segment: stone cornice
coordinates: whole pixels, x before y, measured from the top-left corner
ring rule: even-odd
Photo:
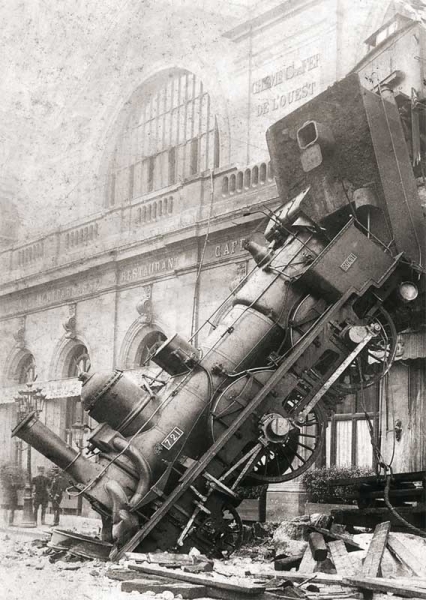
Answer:
[[[266,25],[269,26],[275,22],[288,18],[290,16],[298,13],[313,5],[317,4],[322,0],[289,0],[283,2],[267,11],[253,17],[236,26],[236,27],[224,33],[223,37],[230,39],[235,42],[241,41]]]

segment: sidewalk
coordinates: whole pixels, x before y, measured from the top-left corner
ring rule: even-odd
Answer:
[[[46,525],[41,525],[31,528],[20,527],[23,511],[18,509],[15,513],[14,525],[10,526],[0,522],[0,534],[6,533],[14,538],[27,539],[40,539],[50,537],[50,532],[53,527],[53,514],[46,514]],[[99,535],[102,525],[101,519],[91,518],[72,515],[61,515],[60,524],[54,528],[70,530],[74,530],[87,535]]]

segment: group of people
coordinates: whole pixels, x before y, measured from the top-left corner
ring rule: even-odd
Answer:
[[[54,521],[54,526],[59,524],[61,509],[61,503],[66,486],[63,475],[58,467],[52,467],[48,477],[45,473],[45,467],[38,467],[38,474],[32,479],[34,520],[37,524],[39,515],[39,508],[41,513],[40,518],[41,525],[45,525],[46,511],[50,500],[51,503]],[[1,470],[0,477],[0,505],[5,509],[4,518],[9,525],[13,525],[16,510],[18,506],[18,491],[24,487],[25,477],[18,473],[19,469],[11,467],[7,467]]]
[[[48,478],[45,474],[45,467],[38,467],[38,475],[34,477],[32,481],[33,487],[33,503],[34,519],[37,524],[38,520],[38,512],[41,507],[41,524],[44,525],[46,512],[49,500],[51,501],[54,520],[54,526],[59,524],[61,510],[60,505],[62,501],[64,489],[63,479],[59,467],[53,467],[52,472],[52,477]]]

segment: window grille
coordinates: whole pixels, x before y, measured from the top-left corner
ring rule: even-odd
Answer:
[[[162,78],[143,95],[139,89],[135,94],[134,106],[128,118],[127,123],[117,142],[110,174],[110,185],[108,202],[110,206],[119,204],[185,180],[209,169],[219,166],[219,136],[216,118],[212,111],[210,97],[199,80],[189,72],[179,71]]]

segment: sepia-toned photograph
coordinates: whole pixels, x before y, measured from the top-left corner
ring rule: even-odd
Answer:
[[[426,0],[67,0],[3,0],[0,4],[0,167],[0,600],[381,600],[426,599]]]

